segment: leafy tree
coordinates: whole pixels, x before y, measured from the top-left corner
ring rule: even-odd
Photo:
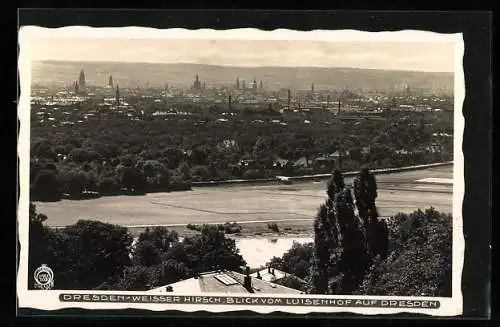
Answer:
[[[33,143],[31,147],[31,156],[34,157],[42,158],[53,159],[55,158],[56,154],[51,143],[52,142],[50,142],[46,140],[38,140]]]
[[[69,154],[70,159],[75,162],[80,163],[88,162],[97,159],[101,159],[100,155],[95,151],[91,149],[79,148],[74,148]]]
[[[354,206],[352,196],[349,189],[345,189],[336,194],[335,205],[335,212],[342,236],[340,244],[342,248],[342,254],[338,263],[338,267],[343,275],[340,284],[335,285],[331,290],[335,294],[351,294],[363,279],[365,272],[371,262],[367,252],[366,242],[359,220],[354,213]]]
[[[358,147],[354,148],[353,147],[350,151],[350,158],[355,161],[361,161],[362,158],[361,149]]]
[[[138,168],[128,167],[122,167],[120,175],[120,183],[124,189],[136,192],[140,192],[145,190],[146,181],[142,172]]]
[[[193,150],[189,159],[192,165],[196,166],[197,165],[203,166],[207,165],[207,156],[206,149],[199,147]]]
[[[289,275],[279,280],[274,282],[274,283],[290,288],[303,291],[305,292],[307,289],[307,287],[305,283],[297,278],[291,275]]]
[[[36,206],[32,203],[30,203],[29,208],[29,237],[28,272],[28,276],[33,276],[35,269],[36,269],[43,264],[47,264],[48,254],[46,251],[46,235],[50,232],[47,228],[43,226],[43,222],[48,218],[42,214],[38,214],[36,211]],[[28,282],[28,287],[31,289],[33,286],[30,279]]]
[[[318,294],[328,294],[329,268],[332,268],[330,261],[338,254],[336,250],[337,250],[339,243],[339,232],[335,216],[332,209],[334,197],[329,197],[326,203],[321,205],[316,216],[314,223],[314,244],[310,278],[310,292]],[[336,187],[330,183],[329,188],[330,192]]]
[[[42,169],[38,171],[38,172],[33,182],[32,190],[31,191],[31,195],[34,200],[45,201],[57,201],[61,199],[58,180],[57,176],[55,172],[49,169]]]
[[[159,251],[164,252],[168,251],[172,245],[179,241],[179,237],[177,232],[168,229],[164,227],[160,226],[161,227],[147,228],[138,236],[138,245],[142,242],[151,242]]]
[[[125,291],[146,291],[156,287],[160,285],[161,281],[161,266],[150,266],[134,265],[125,268],[123,272],[123,276],[113,287],[113,289]]]
[[[314,224],[315,236],[309,290],[314,293],[325,294],[351,294],[362,280],[370,262],[366,250],[364,236],[358,219],[354,213],[354,206],[351,191],[345,187],[343,177],[339,171],[335,170],[327,187],[328,201],[320,207]]]
[[[54,281],[56,289],[92,289],[107,281],[111,283],[116,282],[125,267],[130,264],[129,251],[132,239],[125,228],[98,222],[82,220],[61,230],[55,230],[47,228],[42,224],[48,219],[45,215],[36,213],[36,206],[30,203],[29,254],[29,272],[31,277],[36,268],[45,263],[54,271]]]
[[[410,214],[396,214],[390,221],[389,227],[390,243],[389,254],[384,260],[377,258],[356,294],[368,295],[409,296],[451,297],[452,265],[452,217],[448,214],[439,213],[435,209],[431,208],[424,212],[418,210]]]
[[[181,242],[172,247],[166,254],[166,259],[171,259],[185,264],[186,268],[193,272],[203,272],[222,268],[232,270],[237,270],[246,263],[240,254],[233,239],[226,237],[222,226],[203,225],[200,234],[191,237],[187,237]]]
[[[356,204],[360,218],[362,219],[369,249],[373,257],[379,254],[383,258],[387,255],[388,237],[387,228],[384,221],[379,220],[379,216],[375,201],[377,197],[377,189],[376,178],[367,168],[363,168],[358,176],[354,179],[354,191],[356,200]]]
[[[98,191],[102,194],[112,194],[118,192],[120,188],[118,184],[116,182],[114,178],[108,177],[104,177],[106,178],[102,178],[98,185]]]
[[[184,155],[182,151],[178,149],[174,148],[169,148],[163,151],[162,152],[162,156],[167,158],[168,160],[168,169],[176,169],[183,160],[184,159]]]
[[[132,238],[126,228],[96,221],[84,220],[80,220],[76,224],[68,226],[64,230],[60,231],[60,243],[55,245],[57,251],[64,253],[63,258],[69,263],[59,263],[57,269],[54,268],[56,274],[64,274],[65,276],[60,283],[58,288],[63,289],[91,289],[100,285],[103,281],[112,280],[117,280],[120,276],[124,268],[130,264],[129,252],[132,242]]]
[[[136,244],[132,253],[132,260],[134,265],[149,267],[157,265],[161,263],[161,254],[160,250],[151,241],[143,240]]]
[[[148,185],[149,189],[157,189],[161,188],[166,189],[169,183],[169,173],[163,164],[156,160],[147,160],[143,165],[142,169],[144,173],[144,177]]]
[[[181,163],[177,169],[177,170],[183,181],[188,181],[190,182],[192,178],[192,175],[189,166],[186,162],[182,162],[184,163]]]
[[[90,181],[88,174],[83,171],[70,171],[67,176],[65,176],[63,181],[64,189],[70,194],[74,197],[79,198],[81,197],[84,191],[89,187]]]
[[[313,254],[313,243],[302,244],[295,241],[292,246],[288,251],[284,253],[282,257],[276,257],[272,258],[268,264],[273,267],[298,277],[304,279],[309,276],[309,271],[311,258]]]

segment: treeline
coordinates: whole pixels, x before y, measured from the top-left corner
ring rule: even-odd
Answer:
[[[35,269],[44,263],[54,271],[55,289],[79,289],[143,291],[192,277],[199,273],[224,268],[239,272],[246,263],[239,253],[234,240],[226,237],[223,226],[202,226],[199,234],[180,240],[176,232],[160,227],[145,230],[134,243],[133,238],[126,228],[91,220],[82,220],[63,229],[53,229],[43,226],[48,217],[37,212],[33,203],[30,207],[29,247],[29,276],[33,276]],[[33,281],[29,279],[29,288],[33,287]]]
[[[83,154],[80,150],[74,150],[69,155],[78,162],[69,162],[59,163],[45,157],[35,157],[30,160],[30,196],[32,201],[58,201],[64,196],[71,199],[80,199],[99,196],[124,195],[139,195],[151,192],[160,192],[183,191],[191,189],[191,172],[185,164],[173,169],[168,169],[164,164],[157,160],[136,160],[134,156],[125,155],[110,162],[90,159],[88,151]],[[44,144],[36,143],[34,147],[44,147]]]
[[[410,214],[397,214],[386,222],[377,218],[375,202],[376,194],[376,183],[374,177],[368,173],[357,178],[354,186],[355,202],[350,190],[346,188],[341,175],[336,173],[329,186],[328,191],[329,199],[321,206],[315,221],[315,242],[303,245],[297,243],[280,258],[273,258],[269,263],[277,268],[307,281],[303,287],[311,294],[344,294],[403,296],[430,296],[447,297],[451,296],[452,266],[452,217],[448,214],[439,213],[432,208],[425,211],[418,210]],[[360,215],[353,214],[355,205]]]
[[[88,197],[96,193],[103,195],[122,194],[141,194],[148,192],[189,190],[192,182],[237,179],[250,179],[271,178],[277,175],[292,176],[325,173],[330,173],[334,168],[343,171],[358,170],[368,162],[372,168],[388,168],[453,160],[453,137],[442,136],[438,133],[453,133],[452,120],[448,113],[390,113],[378,120],[364,119],[342,121],[326,111],[310,113],[285,113],[273,118],[286,122],[286,126],[271,122],[264,115],[243,113],[222,124],[214,118],[201,122],[197,116],[176,116],[167,120],[146,116],[138,120],[131,120],[124,116],[100,113],[79,124],[52,127],[44,125],[33,118],[31,127],[30,176],[33,200],[57,200],[64,194],[72,198]],[[90,109],[84,103],[78,105],[83,113]],[[340,154],[333,159],[330,155],[336,152]],[[257,118],[262,118],[262,123],[254,123]]]

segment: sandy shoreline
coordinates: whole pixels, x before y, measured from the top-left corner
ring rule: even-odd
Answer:
[[[284,238],[313,237],[313,219],[306,221],[288,221],[275,224],[279,227],[279,232],[273,232],[268,227],[268,223],[261,223],[241,224],[241,232],[227,235],[235,239],[242,238],[264,238],[268,239],[279,238]],[[189,229],[185,226],[165,226],[167,229],[176,231],[180,237],[189,237],[200,233],[196,231]],[[129,227],[128,229],[131,234],[135,237],[144,231],[146,227]]]

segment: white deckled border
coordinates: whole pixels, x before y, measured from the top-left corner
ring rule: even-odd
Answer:
[[[196,40],[273,40],[343,42],[404,42],[411,43],[422,42],[429,43],[454,42],[459,34],[442,34],[428,31],[408,30],[393,32],[367,32],[355,30],[342,30],[336,31],[322,30],[300,31],[285,29],[278,29],[267,31],[251,28],[247,28],[224,30],[205,29],[191,30],[179,28],[165,29],[158,29],[139,27],[101,28],[78,26],[72,26],[56,28],[45,28],[34,26],[22,26],[19,32],[19,38],[23,41],[32,38],[95,38],[104,39],[108,38],[117,39],[160,39],[183,40],[187,39]]]
[[[264,31],[256,29],[246,29],[220,30],[202,29],[198,30],[172,29],[163,30],[139,27],[113,28],[98,28],[75,26],[52,29],[26,25],[19,30],[20,53],[18,62],[21,91],[18,110],[20,125],[18,146],[20,182],[20,197],[18,209],[18,235],[21,246],[17,285],[17,292],[20,308],[28,308],[51,310],[73,307],[89,309],[121,309],[132,308],[156,311],[173,310],[188,312],[202,311],[213,312],[223,312],[247,310],[259,313],[284,312],[303,314],[316,312],[321,313],[348,312],[371,315],[409,312],[440,316],[454,316],[462,313],[462,302],[461,282],[464,254],[464,243],[462,213],[462,204],[464,193],[464,178],[462,144],[465,121],[461,111],[465,95],[464,73],[462,65],[464,47],[462,34],[442,34],[412,30],[393,32],[367,32],[351,30],[334,31],[318,30],[308,32],[279,29],[272,31]],[[73,292],[69,291],[28,291],[28,268],[29,184],[30,105],[31,75],[30,41],[36,38],[73,38],[176,39],[212,39],[217,40],[228,39],[251,40],[298,40],[340,42],[404,42],[408,43],[421,42],[446,42],[455,44],[454,90],[455,94],[454,139],[454,179],[453,202],[453,263],[452,298],[425,298],[397,297],[297,295],[302,298],[361,299],[436,300],[441,302],[440,309],[367,308],[275,306],[157,304],[97,303],[85,302],[77,303],[59,302],[59,294]],[[99,294],[145,294],[145,292],[83,292],[75,291],[74,293]],[[227,294],[210,293],[206,296],[227,296]],[[252,295],[252,297],[265,297],[270,295]],[[284,297],[282,294],[273,297]]]

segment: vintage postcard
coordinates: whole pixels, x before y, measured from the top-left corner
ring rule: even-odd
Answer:
[[[464,122],[462,108],[465,92],[462,63],[464,48],[462,35],[407,30],[394,32],[261,30],[253,29],[215,30],[68,27],[53,29],[24,25],[19,32],[19,66],[21,93],[19,103],[20,195],[18,217],[20,252],[17,286],[19,307],[52,310],[64,308],[103,309],[135,308],[154,311],[217,312],[248,310],[258,313],[351,313],[365,314],[419,313],[434,316],[455,316],[462,313],[461,281],[463,261],[462,200],[464,192],[462,141]]]

